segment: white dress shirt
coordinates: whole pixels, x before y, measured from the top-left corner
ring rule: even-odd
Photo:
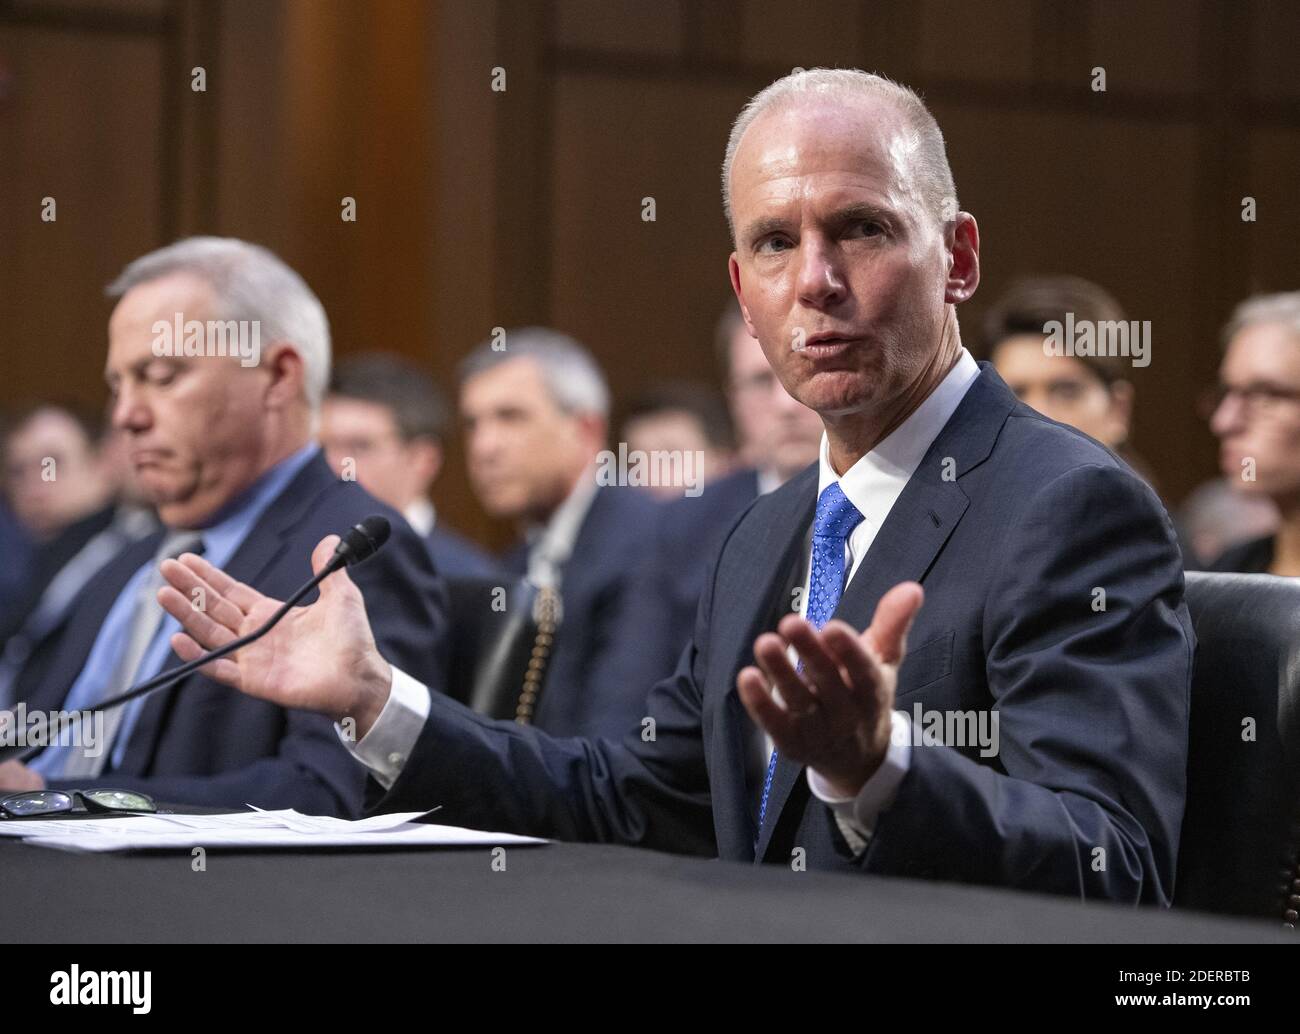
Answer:
[[[403,515],[414,531],[422,538],[427,538],[434,529],[436,522],[436,510],[431,501],[423,497],[418,497],[405,508]]]
[[[979,367],[963,347],[956,363],[936,388],[893,432],[843,474],[838,476],[830,463],[828,438],[823,434],[820,451],[818,495],[837,480],[843,493],[864,517],[845,542],[846,587],[852,580],[899,496],[938,434],[947,423],[979,373]],[[883,763],[854,798],[837,797],[813,768],[806,772],[812,794],[832,808],[842,834],[856,854],[864,849],[879,814],[891,804],[909,767],[911,730],[910,720],[904,711],[892,713],[892,737]],[[812,567],[810,546],[799,610],[804,617],[810,593],[806,573]],[[764,736],[764,768],[772,750],[771,738]]]
[[[841,476],[830,465],[827,436],[822,438],[818,494],[834,481],[864,517],[846,540],[846,585],[854,577],[888,514],[935,438],[946,424],[979,373],[979,367],[964,348],[946,377],[902,424]],[[389,698],[372,728],[357,742],[343,742],[385,788],[391,788],[415,744],[430,710],[428,688],[395,667]],[[836,798],[815,771],[808,769],[809,789],[832,809],[842,833],[855,852],[864,848],[879,814],[892,803],[909,765],[910,720],[903,711],[893,712],[893,733],[885,761],[854,798]],[[584,501],[571,499],[575,504],[566,515],[566,529],[579,506],[584,517],[595,487]],[[809,552],[799,613],[805,614],[808,597],[807,573],[812,563]],[[764,735],[762,749],[765,763],[772,750],[771,740]]]
[[[534,525],[526,531],[525,536],[528,545],[527,574],[528,580],[538,587],[559,588],[562,570],[572,554],[579,532],[588,514],[598,488],[594,464],[578,480],[568,495],[545,524]]]

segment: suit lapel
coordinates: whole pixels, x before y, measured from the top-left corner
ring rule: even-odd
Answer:
[[[281,557],[287,545],[287,537],[299,523],[302,515],[312,507],[319,495],[336,480],[321,454],[317,454],[271,503],[224,568],[230,576],[246,584],[256,584],[268,568]],[[177,695],[190,680],[192,676],[175,686],[155,693],[147,699],[133,731],[121,769],[122,774],[144,775],[154,757],[158,742]],[[160,671],[178,665],[181,660],[170,651]],[[304,582],[310,573],[308,567],[304,572]]]
[[[790,608],[791,597],[785,590],[801,569],[807,530],[812,522],[818,473],[815,466],[797,476],[787,490],[770,498],[775,510],[764,522],[745,522],[743,539],[728,545],[754,560],[741,566],[729,583],[737,600],[752,601],[748,622],[737,625],[724,649],[729,660],[727,684],[710,743],[713,762],[716,827],[720,856],[731,858],[753,858],[756,819],[746,778],[747,738],[755,732],[736,690],[736,676],[742,667],[753,663],[752,648],[755,637],[775,624]],[[768,557],[777,558],[773,565],[762,562]]]
[[[25,702],[29,710],[53,710],[63,708],[68,694],[84,667],[107,615],[128,582],[153,555],[161,543],[162,533],[156,533],[132,545],[92,579],[82,591],[82,599],[65,621],[63,635],[57,643],[57,660]]]
[[[987,363],[980,363],[982,370],[911,476],[841,598],[833,616],[860,630],[867,626],[882,595],[895,585],[908,580],[922,581],[968,507],[969,500],[958,479],[988,457],[1009,411],[1017,404],[1014,397]],[[767,806],[767,815],[757,848],[757,859],[763,859],[783,810],[803,770],[802,766],[779,755]]]
[[[610,555],[605,541],[607,525],[618,518],[616,512],[619,500],[612,493],[636,490],[604,486],[596,490],[575,536],[569,555],[565,560],[561,571],[560,592],[562,600],[575,601],[586,599],[594,590],[593,585],[598,586],[600,577],[608,575],[594,559],[604,559]],[[527,573],[527,551],[524,556],[524,573]],[[582,558],[583,562],[573,563],[575,557]]]

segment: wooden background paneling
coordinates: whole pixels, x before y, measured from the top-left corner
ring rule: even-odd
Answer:
[[[653,376],[712,376],[710,330],[726,291],[727,240],[718,195],[718,170],[729,122],[749,94],[794,66],[850,65],[881,70],[922,90],[945,128],[962,203],[981,220],[985,283],[959,316],[970,334],[991,297],[1015,274],[1074,271],[1109,286],[1135,318],[1153,321],[1154,362],[1139,372],[1135,441],[1175,500],[1215,469],[1211,441],[1191,405],[1217,364],[1217,329],[1234,302],[1252,291],[1296,288],[1295,240],[1300,226],[1300,83],[1291,43],[1300,36],[1300,8],[1287,0],[915,0],[901,4],[876,0],[365,0],[0,0],[0,343],[6,363],[0,405],[52,393],[99,400],[107,279],[133,255],[186,233],[241,235],[270,245],[305,274],[329,310],[339,354],[381,346],[409,354],[450,386],[457,359],[495,326],[547,321],[589,342],[623,397]],[[492,543],[509,533],[482,521],[455,451],[437,498],[452,521]],[[40,197],[58,198],[59,222],[39,222]],[[1258,222],[1240,222],[1242,196],[1258,199]],[[358,222],[340,222],[341,197],[357,198]],[[207,68],[208,93],[188,89],[194,65]],[[1088,89],[1093,66],[1106,68],[1107,92]],[[489,90],[493,67],[506,68],[507,92]],[[656,222],[640,220],[642,197],[656,199]]]

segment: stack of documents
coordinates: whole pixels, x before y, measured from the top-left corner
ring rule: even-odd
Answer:
[[[20,837],[28,844],[79,852],[107,852],[141,850],[244,849],[279,848],[520,846],[547,843],[541,839],[510,834],[483,832],[419,821],[431,813],[410,812],[375,816],[355,821],[301,814],[293,810],[267,811],[254,809],[249,812],[205,815],[161,814],[104,817],[13,820],[0,822],[0,836]]]

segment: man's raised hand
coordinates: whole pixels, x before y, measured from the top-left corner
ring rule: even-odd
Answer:
[[[337,720],[354,719],[357,739],[366,733],[385,704],[391,684],[391,669],[377,651],[361,595],[345,570],[339,570],[321,583],[317,602],[293,609],[263,638],[204,668],[205,673],[251,696],[284,706],[321,712]],[[196,554],[183,554],[178,560],[164,560],[160,570],[167,584],[158,591],[158,602],[184,629],[172,637],[172,647],[187,662],[257,629],[275,613],[281,603],[230,577]],[[330,561],[339,538],[331,535],[318,544],[312,555],[313,570],[318,572]]]
[[[888,749],[898,669],[905,654],[907,632],[924,599],[920,584],[906,581],[893,587],[879,602],[869,628],[859,636],[848,624],[834,619],[819,631],[798,615],[788,615],[779,623],[777,632],[760,635],[753,646],[757,666],[748,666],[738,674],[737,692],[753,720],[771,736],[778,753],[811,768],[840,795],[853,798],[881,764]],[[789,660],[788,649],[792,646],[803,663],[802,672]],[[779,700],[770,692],[773,687],[779,692]]]

